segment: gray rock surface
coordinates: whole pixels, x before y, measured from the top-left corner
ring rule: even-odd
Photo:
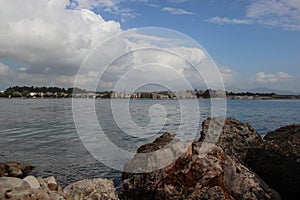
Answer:
[[[226,118],[224,121],[224,118],[216,117],[218,118],[209,118],[203,121],[202,126],[201,136],[199,140],[200,141],[212,142],[219,146],[229,155],[233,155],[239,159],[243,162],[249,150],[262,142],[262,138],[248,123],[244,123],[237,120],[233,118]],[[216,136],[219,137],[215,140],[210,139],[212,135],[215,136],[215,130],[221,130],[221,134]]]

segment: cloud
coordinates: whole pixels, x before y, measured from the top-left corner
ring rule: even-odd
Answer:
[[[47,85],[53,83],[59,84],[65,80],[65,79],[58,80],[59,76],[69,76],[74,78],[78,68],[85,57],[92,49],[102,41],[110,36],[123,31],[120,27],[119,23],[115,21],[105,21],[102,17],[87,9],[80,9],[74,10],[66,9],[69,2],[61,0],[41,0],[37,1],[33,0],[17,0],[13,1],[0,1],[0,57],[21,64],[13,67],[21,69],[12,71],[6,79],[1,79],[1,86],[15,84],[42,84]],[[1,65],[2,74],[7,73],[7,66]],[[69,81],[68,86],[73,84]],[[16,83],[11,83],[12,79]]]
[[[81,9],[91,9],[97,7],[110,7],[117,6],[120,2],[120,0],[72,0],[70,3],[70,7],[74,9],[74,8]]]
[[[118,22],[112,21],[105,21],[101,16],[96,14],[91,11],[85,9],[79,10],[71,10],[65,9],[68,1],[52,0],[42,0],[38,1],[32,0],[20,1],[1,1],[0,6],[0,28],[1,32],[0,37],[0,57],[4,57],[10,59],[25,62],[30,66],[27,70],[33,73],[36,72],[60,73],[64,71],[76,70],[88,52],[101,41],[111,35],[122,31]]]
[[[234,79],[233,72],[231,69],[232,68],[227,67],[219,67],[220,72],[222,76],[224,83],[227,84],[233,82],[233,77]]]
[[[6,65],[2,63],[0,63],[0,76],[4,76],[8,75],[11,71],[9,67]]]
[[[165,7],[161,10],[164,11],[171,13],[169,14],[176,15],[193,15],[194,13],[187,11],[183,9],[178,8],[166,7]]]
[[[258,24],[265,25],[271,27],[277,27],[281,28],[285,30],[300,30],[300,1],[296,0],[254,0],[246,9],[245,16],[236,18],[222,17],[216,16],[206,21],[213,23],[224,25],[222,24]]]
[[[103,9],[103,11],[115,14],[115,15],[119,15],[122,17],[122,21],[126,21],[126,19],[131,18],[135,18],[137,14],[133,12],[134,11],[130,8],[121,6],[121,3],[125,1],[123,0],[72,0],[69,5],[70,8],[73,9],[86,9],[91,10],[95,8],[99,8]],[[147,2],[147,0],[130,0],[133,2]]]
[[[100,81],[105,90],[114,86],[114,82],[121,78],[127,72],[133,72],[130,77],[136,77],[123,86],[132,87],[139,81],[160,80],[173,86],[179,86],[183,82],[178,82],[178,77],[183,76],[193,84],[198,86],[201,76],[197,75],[189,62],[200,68],[212,85],[217,77],[212,72],[214,66],[201,48],[193,46],[190,42],[178,40],[170,34],[162,33],[164,29],[149,33],[132,29],[130,34],[118,37],[108,43],[104,43],[101,49],[96,48],[93,52],[95,56],[87,60],[85,69],[78,72],[79,67],[88,54],[98,45],[105,41],[110,37],[124,32],[117,21],[107,21],[90,10],[82,8],[71,9],[68,1],[56,0],[16,0],[14,1],[0,1],[0,58],[10,61],[8,65],[0,64],[0,71],[1,76],[0,83],[1,87],[6,87],[14,85],[27,85],[72,87],[77,72],[80,86],[87,89],[93,89],[93,84],[98,83],[100,74],[111,61],[116,59]],[[145,70],[135,68],[146,63]],[[125,56],[117,57],[128,51],[133,51]],[[103,5],[109,6],[114,4],[110,4],[103,1]],[[87,7],[93,5],[92,2],[88,2]],[[166,49],[161,52],[160,48]]]
[[[285,80],[291,79],[292,77],[292,76],[284,72],[280,72],[273,74],[268,74],[264,72],[258,72],[256,75],[256,81],[260,83],[274,83],[279,82]]]
[[[240,19],[232,18],[224,17],[222,18],[217,16],[215,17],[214,17],[206,21],[213,23],[222,25],[227,24],[252,24],[253,22],[252,20],[246,19]]]
[[[253,3],[249,6],[247,10],[246,17],[254,19],[257,23],[276,27],[280,27],[287,30],[300,30],[300,1],[296,0],[269,0],[271,1],[258,0]]]

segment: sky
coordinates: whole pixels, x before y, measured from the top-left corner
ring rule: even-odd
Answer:
[[[0,0],[0,90],[16,85],[72,87],[77,80],[77,85],[89,89],[100,83],[102,89],[113,89],[117,84],[123,91],[127,88],[135,88],[144,82],[158,82],[176,90],[186,88],[186,80],[195,88],[202,88],[205,81],[207,87],[218,87],[218,76],[214,77],[209,73],[217,73],[213,70],[205,71],[206,67],[215,64],[221,75],[225,87],[229,90],[247,90],[255,88],[267,88],[300,92],[300,0],[294,0],[140,0],[4,0]],[[178,59],[178,55],[182,56],[200,68],[206,77],[201,79],[192,72],[191,67],[184,60]],[[132,52],[112,63],[111,67],[105,71],[106,66],[114,57],[122,55],[126,51]],[[101,43],[118,34],[114,41],[107,42],[108,47],[102,47],[98,50],[94,51]],[[183,40],[187,43],[176,41],[167,37],[180,37],[181,33],[185,35]],[[158,27],[167,29],[149,29],[145,33],[137,30],[145,27]],[[193,41],[202,46],[188,45],[186,40]],[[155,48],[148,50],[137,51],[141,48]],[[166,52],[158,51],[164,45]],[[79,66],[84,66],[84,70],[79,70]],[[175,58],[170,52],[178,54]],[[153,30],[157,30],[153,36],[149,32],[153,33]],[[132,66],[141,66],[145,67],[137,68]],[[182,82],[177,80],[185,78]],[[104,75],[98,78],[104,71]]]

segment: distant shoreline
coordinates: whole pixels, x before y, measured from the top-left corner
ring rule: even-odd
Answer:
[[[0,97],[0,99],[13,99],[34,100],[39,100],[43,99],[47,100],[54,99],[58,100],[59,99],[77,99],[96,100],[129,100],[127,99],[134,100],[152,100],[163,101],[182,100],[199,100],[197,101],[206,100],[222,100],[222,98],[178,98],[166,99],[162,99],[142,98],[96,98],[76,97],[41,97],[33,98],[27,97],[29,98],[15,97]],[[251,101],[262,101],[273,100],[277,101],[284,100],[300,100],[300,97],[290,98],[271,98],[265,97],[267,98],[262,97],[258,98],[237,98],[227,97],[226,100],[231,100],[236,101],[234,100]]]
[[[157,99],[161,100],[184,99],[219,99],[246,100],[281,100],[285,99],[289,100],[296,99],[300,99],[300,94],[283,95],[274,93],[265,93],[243,92],[235,92],[225,91],[220,89],[216,90],[211,89],[201,90],[194,89],[194,90],[169,91],[153,91],[145,92],[139,91],[131,92],[101,91],[103,92],[88,91],[84,89],[76,88],[67,88],[69,89],[54,87],[33,87],[22,86],[24,87],[15,86],[0,92],[0,98],[21,98],[28,99],[51,98],[55,99],[60,98],[72,98],[111,99]]]

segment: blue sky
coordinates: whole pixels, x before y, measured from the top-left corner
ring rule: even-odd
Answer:
[[[17,84],[38,85],[47,84],[70,87],[73,79],[67,76],[75,72],[69,65],[79,63],[84,56],[75,56],[74,60],[61,58],[50,50],[64,48],[59,45],[55,46],[55,41],[60,39],[75,46],[59,54],[65,56],[67,51],[82,49],[78,48],[78,44],[74,45],[73,41],[99,41],[95,35],[101,33],[101,28],[106,28],[109,34],[134,28],[149,27],[160,27],[172,29],[185,34],[201,44],[224,73],[225,79],[225,85],[229,88],[239,88],[246,89],[266,87],[274,89],[300,91],[300,0],[234,0],[230,1],[224,0],[137,0],[76,0],[71,1],[53,0],[49,1],[43,0],[37,4],[33,4],[31,0],[22,1],[14,0],[8,2],[0,1],[0,30],[2,34],[1,41],[14,41],[9,43],[1,42],[4,49],[0,50],[0,65],[1,89]],[[81,9],[91,10],[90,15],[98,15],[101,19],[95,19],[92,25],[78,19],[69,23],[75,16],[82,15]],[[61,24],[60,19],[68,19],[66,28]],[[97,33],[90,33],[94,28],[102,24]],[[29,32],[25,27],[32,25],[36,28]],[[43,46],[38,42],[37,37],[43,38]],[[17,34],[16,30],[29,36],[27,38],[21,34]],[[84,39],[80,38],[80,34],[84,37],[91,36]],[[51,32],[54,38],[48,37]],[[44,9],[44,13],[37,12]],[[47,71],[47,78],[43,77]],[[55,60],[55,66],[51,62]],[[76,39],[72,40],[74,34]],[[59,73],[61,78],[57,79]],[[51,77],[51,73],[56,75]],[[75,11],[71,13],[67,11]]]
[[[124,3],[124,6],[131,8],[136,15],[134,18],[127,19],[122,25],[125,29],[130,28],[149,26],[170,28],[183,33],[194,39],[204,47],[215,61],[217,63],[222,66],[228,66],[237,73],[243,76],[254,74],[261,71],[271,74],[283,71],[289,74],[300,77],[300,58],[299,54],[300,50],[300,27],[299,22],[294,22],[298,25],[298,29],[288,30],[280,25],[274,26],[258,23],[245,24],[233,23],[224,24],[212,23],[210,20],[215,17],[225,18],[246,19],[247,10],[254,1],[244,1],[238,0],[228,1],[224,0],[216,1],[200,1],[196,0],[176,1],[169,1],[131,2]],[[106,12],[102,15],[107,19],[112,19],[121,20],[122,16],[116,16]],[[185,11],[188,13],[175,13],[164,11],[164,8],[172,8]],[[299,16],[294,20],[299,20]]]

